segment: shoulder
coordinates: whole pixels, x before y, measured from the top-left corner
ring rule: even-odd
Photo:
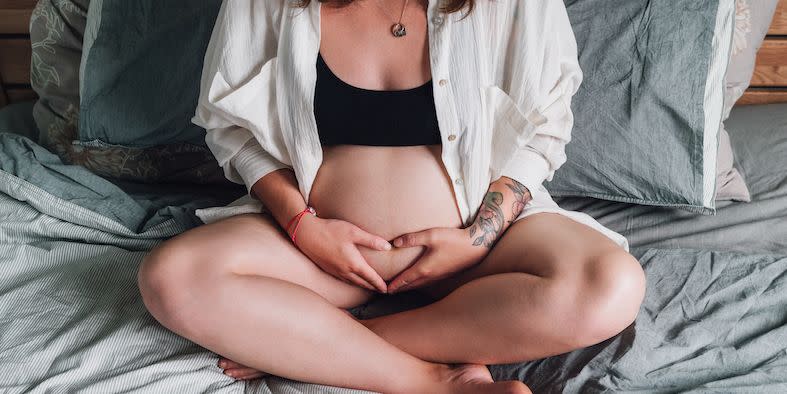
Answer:
[[[548,25],[556,19],[562,19],[567,16],[567,12],[564,0],[480,0],[477,7],[481,13],[486,18],[490,18],[497,22],[501,22],[516,23],[520,24],[527,23],[532,26],[542,28]]]
[[[236,86],[245,82],[264,64],[277,56],[279,35],[282,17],[293,4],[293,0],[223,0],[205,56],[205,66],[203,70],[203,84],[210,84],[216,73],[220,74],[230,86]]]
[[[263,1],[255,0],[224,0],[219,15],[218,22],[224,25],[229,29],[243,28],[250,29],[255,27],[259,28],[266,27],[277,27],[285,10],[289,8],[293,8],[295,3],[293,0],[267,0]]]

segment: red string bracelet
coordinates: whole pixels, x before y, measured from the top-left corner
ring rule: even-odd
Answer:
[[[291,219],[287,225],[287,231],[289,232],[291,228],[295,225],[295,227],[290,234],[290,237],[294,245],[296,242],[296,237],[297,231],[300,225],[302,217],[307,213],[312,215],[317,216],[315,209],[311,206],[307,206],[304,210],[300,212]]]

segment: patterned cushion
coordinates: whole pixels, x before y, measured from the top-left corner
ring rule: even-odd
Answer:
[[[90,0],[39,0],[31,18],[32,64],[31,84],[40,97],[34,108],[34,117],[39,131],[38,142],[59,156],[64,163],[81,165],[98,174],[109,178],[145,182],[166,182],[212,184],[229,184],[208,147],[182,143],[163,144],[149,147],[125,146],[99,141],[84,142],[79,139],[80,89],[81,65]]]

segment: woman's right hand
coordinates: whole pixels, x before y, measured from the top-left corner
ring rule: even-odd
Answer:
[[[369,233],[349,222],[335,219],[326,219],[307,214],[302,217],[296,236],[296,246],[308,257],[324,271],[343,281],[363,287],[371,291],[387,292],[387,284],[383,279],[367,262],[361,254],[357,246],[361,245],[378,251],[389,251],[393,248],[390,243],[381,237]]]

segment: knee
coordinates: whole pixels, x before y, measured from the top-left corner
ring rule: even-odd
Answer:
[[[645,275],[638,260],[628,253],[622,250],[617,250],[602,255],[589,261],[586,265],[582,277],[582,283],[578,287],[576,316],[578,326],[575,332],[582,333],[578,337],[579,347],[585,347],[593,345],[615,336],[635,321],[645,294],[646,282]]]
[[[138,286],[144,304],[153,317],[166,327],[172,329],[180,323],[184,305],[187,300],[187,285],[190,281],[189,266],[188,262],[191,257],[188,251],[180,245],[170,240],[160,245],[147,254],[143,259],[137,275]]]

